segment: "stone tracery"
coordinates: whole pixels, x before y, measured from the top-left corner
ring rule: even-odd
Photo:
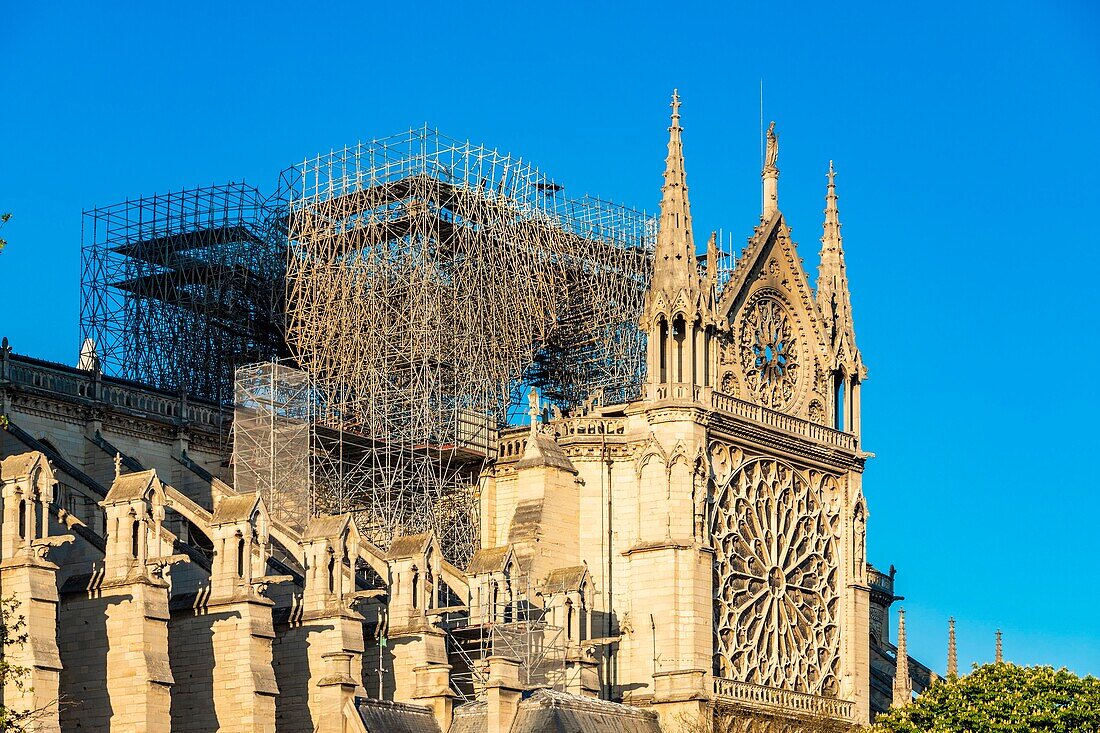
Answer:
[[[721,677],[832,697],[839,693],[839,580],[837,542],[840,516],[827,505],[823,482],[810,482],[790,466],[776,460],[762,459],[741,466],[717,492],[712,528],[715,557],[715,674]]]
[[[740,354],[747,388],[762,405],[773,409],[782,410],[790,406],[794,401],[800,369],[799,350],[793,322],[785,307],[776,299],[765,296],[758,299],[745,309],[740,332]]]

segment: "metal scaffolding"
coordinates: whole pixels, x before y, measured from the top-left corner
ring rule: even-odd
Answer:
[[[323,155],[283,171],[276,195],[266,200],[254,187],[230,184],[149,197],[84,212],[82,338],[93,339],[105,372],[227,404],[233,402],[235,369],[288,357],[307,374],[311,445],[307,512],[354,511],[366,536],[384,548],[395,535],[433,529],[451,560],[462,565],[477,546],[478,475],[494,454],[498,428],[522,420],[522,395],[532,387],[563,412],[577,407],[596,390],[609,402],[634,398],[644,377],[644,335],[636,327],[648,281],[656,221],[642,213],[588,196],[567,197],[562,186],[523,160],[422,129]],[[261,491],[275,491],[276,451],[264,458],[259,441],[279,436],[278,407],[262,407],[263,399],[278,400],[282,372],[245,372],[238,387],[237,479]],[[266,396],[254,392],[269,377]]]
[[[106,373],[170,390],[186,389],[191,395],[225,404],[232,403],[234,368],[286,354],[282,325],[286,243],[284,225],[254,187],[233,183],[145,197],[84,212],[82,239],[82,278],[81,339],[92,339]]]
[[[233,464],[234,487],[240,493],[259,493],[274,518],[300,531],[304,530],[313,511],[310,472],[313,437],[312,409],[315,403],[311,382],[303,371],[274,361],[240,368],[236,371],[233,431]]]
[[[358,511],[365,536],[385,547],[394,535],[434,529],[451,560],[463,564],[477,546],[477,477],[484,462],[494,456],[497,428],[509,424],[525,390],[535,385],[545,399],[568,411],[599,389],[608,400],[626,400],[637,394],[644,371],[644,335],[636,328],[648,279],[656,222],[642,213],[589,197],[569,198],[553,180],[522,160],[422,129],[322,155],[283,172],[279,196],[288,206],[287,337],[297,362],[317,381],[319,450],[313,476],[318,505],[329,511]]]

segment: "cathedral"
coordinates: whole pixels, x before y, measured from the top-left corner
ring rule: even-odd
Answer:
[[[868,372],[856,341],[833,166],[828,168],[819,270],[812,281],[779,206],[778,137],[773,125],[767,132],[762,216],[728,277],[719,279],[715,237],[700,258],[692,225],[678,98],[674,93],[652,270],[637,328],[645,335],[645,378],[637,398],[623,402],[595,389],[579,408],[562,411],[530,389],[527,422],[501,431],[478,476],[478,548],[462,566],[451,562],[435,532],[398,533],[384,548],[372,542],[352,515],[316,511],[299,525],[283,519],[260,492],[233,483],[229,426],[234,412],[217,403],[102,374],[93,357],[72,368],[14,354],[6,342],[0,355],[1,596],[16,598],[28,640],[7,650],[6,659],[29,669],[29,684],[3,688],[4,707],[35,711],[31,731],[201,731],[515,733],[553,729],[676,733],[709,730],[720,717],[725,730],[845,730],[922,691],[936,675],[905,653],[903,625],[890,642],[894,576],[871,566],[866,551],[869,511],[862,480],[866,459],[860,436],[861,386]]]

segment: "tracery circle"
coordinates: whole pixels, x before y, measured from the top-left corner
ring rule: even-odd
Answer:
[[[745,375],[746,387],[760,403],[769,408],[781,410],[791,405],[796,395],[796,388],[801,369],[797,339],[792,319],[783,305],[774,298],[765,296],[757,299],[745,309],[740,334],[742,367]]]
[[[740,468],[718,492],[711,533],[715,550],[715,676],[831,697],[839,693],[838,565],[837,546],[839,515],[829,508],[820,486],[811,486],[793,467],[777,461],[759,459]]]

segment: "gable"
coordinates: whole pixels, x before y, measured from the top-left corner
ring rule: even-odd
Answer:
[[[730,326],[720,337],[717,387],[720,392],[779,411],[826,425],[829,405],[829,375],[833,361],[824,324],[801,259],[782,215],[777,213],[756,229],[719,301],[719,315],[725,318]]]

